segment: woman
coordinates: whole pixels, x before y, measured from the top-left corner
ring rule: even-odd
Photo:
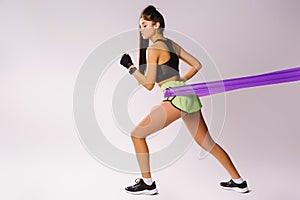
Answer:
[[[243,180],[227,154],[219,145],[215,143],[211,137],[201,112],[201,103],[197,95],[191,95],[189,96],[179,96],[166,98],[142,120],[134,129],[131,133],[131,136],[134,146],[138,163],[141,171],[142,178],[136,179],[136,184],[125,188],[128,193],[137,194],[156,194],[157,190],[155,182],[152,180],[149,162],[149,151],[145,138],[151,134],[164,128],[176,120],[181,118],[197,143],[217,159],[227,171],[231,177],[231,181],[219,183],[222,188],[233,190],[240,192],[248,192],[247,182]],[[128,54],[124,54],[121,59],[120,64],[127,68],[132,76],[148,90],[152,90],[156,82],[163,91],[167,88],[185,85],[185,82],[191,78],[201,69],[202,65],[197,59],[187,52],[179,45],[164,36],[163,31],[165,27],[164,19],[160,12],[158,12],[154,6],[148,6],[142,12],[140,18],[140,42],[139,71],[133,64],[132,60]],[[180,76],[178,67],[179,63],[179,59],[191,66],[184,76]],[[150,47],[149,40],[153,43]]]

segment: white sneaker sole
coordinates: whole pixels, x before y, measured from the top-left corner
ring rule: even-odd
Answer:
[[[126,190],[127,193],[137,195],[144,194],[149,195],[153,195],[158,193],[158,191],[156,188],[152,190],[146,190],[135,192],[128,191]]]
[[[235,191],[241,193],[245,193],[249,192],[249,190],[246,186],[246,188],[239,188],[237,187],[231,188],[220,186],[222,189],[230,191]]]

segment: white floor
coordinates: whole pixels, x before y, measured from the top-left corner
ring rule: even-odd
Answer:
[[[128,185],[132,184],[137,176],[114,171],[100,164],[89,155],[80,144],[75,132],[70,131],[69,143],[48,145],[43,145],[35,143],[22,148],[17,146],[2,148],[1,159],[1,165],[0,198],[14,200],[35,200],[92,199],[105,199],[109,200],[122,199],[161,199],[165,200],[172,199],[176,200],[187,199],[263,199],[268,200],[299,199],[298,187],[299,173],[299,147],[281,148],[278,143],[274,144],[270,141],[265,141],[265,145],[255,141],[263,132],[256,133],[246,139],[239,142],[227,141],[225,133],[220,142],[235,160],[240,171],[248,182],[251,193],[241,194],[223,190],[218,187],[218,181],[227,180],[228,176],[220,165],[211,156],[204,159],[198,159],[199,149],[194,143],[184,156],[171,166],[161,171],[154,173],[153,176],[157,183],[159,194],[154,196],[133,196],[126,193],[123,188]],[[291,138],[297,139],[299,137],[290,133]],[[246,131],[239,134],[252,134]],[[274,137],[279,137],[275,132]]]

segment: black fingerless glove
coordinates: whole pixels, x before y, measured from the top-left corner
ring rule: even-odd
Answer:
[[[132,64],[133,66],[133,63],[130,56],[127,54],[123,54],[122,58],[121,56],[120,64],[127,68],[128,69]]]

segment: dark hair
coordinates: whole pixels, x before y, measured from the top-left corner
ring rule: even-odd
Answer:
[[[149,5],[143,10],[140,16],[140,18],[142,18],[148,21],[152,21],[154,23],[160,22],[160,26],[158,29],[158,30],[162,35],[165,27],[165,22],[163,17],[161,13],[157,11],[157,10],[153,5]],[[146,68],[147,67],[146,62],[146,51],[149,45],[149,39],[144,39],[139,31],[139,71],[143,74],[145,74]]]

